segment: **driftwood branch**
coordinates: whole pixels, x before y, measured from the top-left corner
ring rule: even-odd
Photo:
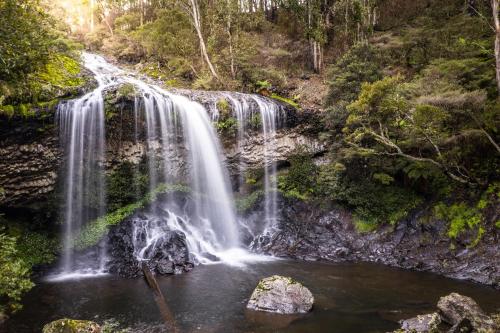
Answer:
[[[142,270],[144,274],[146,282],[153,292],[154,298],[159,310],[165,325],[167,329],[171,329],[175,333],[180,333],[176,326],[174,317],[167,304],[159,286],[156,279],[151,271],[147,265],[147,263],[143,261],[142,264]]]

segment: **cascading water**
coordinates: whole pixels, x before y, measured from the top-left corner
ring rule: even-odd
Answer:
[[[264,207],[264,217],[265,223],[261,228],[261,234],[268,234],[277,224],[278,217],[277,208],[277,185],[275,177],[277,171],[277,167],[275,159],[276,139],[276,130],[280,126],[284,119],[284,114],[281,107],[276,103],[262,97],[256,95],[236,94],[224,94],[224,96],[232,105],[238,124],[238,136],[237,147],[240,152],[244,149],[244,142],[246,138],[248,127],[248,121],[257,115],[259,116],[262,130],[264,153],[263,157],[264,173],[264,190],[265,194]],[[240,187],[243,182],[246,166],[243,160],[240,160],[239,169],[239,177]],[[251,106],[256,104],[256,108]]]
[[[63,276],[81,274],[81,267],[76,267],[72,241],[83,225],[105,213],[105,157],[106,141],[103,91],[123,83],[133,85],[140,95],[135,98],[134,111],[135,144],[139,142],[139,133],[144,126],[150,186],[152,192],[163,184],[172,184],[180,179],[171,162],[182,153],[189,170],[189,181],[194,207],[189,213],[178,208],[169,197],[157,200],[152,204],[147,219],[134,222],[132,235],[136,260],[150,260],[157,247],[162,246],[164,238],[171,232],[180,232],[184,234],[188,248],[195,262],[208,263],[215,261],[235,263],[256,257],[243,250],[239,237],[239,228],[228,174],[224,165],[221,147],[208,112],[202,105],[183,96],[173,94],[124,72],[108,63],[102,57],[84,53],[85,66],[94,73],[98,86],[95,90],[80,98],[63,103],[57,109],[63,147],[67,157],[66,161],[64,251],[62,265]],[[234,94],[237,98],[225,94],[232,105],[238,122],[238,147],[242,148],[248,122],[251,117],[258,114],[261,120],[265,147],[265,224],[263,230],[267,230],[277,220],[276,184],[272,179],[276,172],[276,164],[273,158],[276,125],[281,118],[278,105],[258,96],[241,94]],[[103,248],[98,263],[85,263],[85,268],[93,267],[92,273],[103,272],[107,252]],[[239,169],[241,179],[246,166],[242,162]]]
[[[110,74],[120,72],[117,68],[107,63],[100,57],[85,53],[83,56],[86,67],[94,73],[98,86],[95,90],[77,99],[59,104],[57,115],[61,136],[62,147],[67,157],[65,164],[64,201],[64,228],[63,255],[61,267],[62,275],[75,274],[73,242],[74,237],[80,230],[83,225],[99,216],[103,215],[105,211],[105,183],[104,174],[105,152],[105,130],[104,123],[105,119],[104,110],[103,90],[108,86],[116,84],[116,79]],[[87,272],[103,271],[105,263],[105,248],[101,248],[98,263],[89,268]]]
[[[191,252],[199,262],[207,262],[206,254],[220,258],[224,257],[224,251],[240,247],[236,215],[228,177],[221,161],[221,152],[218,140],[206,110],[198,103],[191,101],[185,97],[174,95],[156,86],[147,84],[133,78],[127,78],[127,82],[133,84],[141,91],[146,119],[150,189],[154,190],[161,182],[170,183],[178,176],[171,173],[172,169],[168,163],[175,154],[177,136],[182,132],[190,166],[190,185],[195,204],[195,212],[190,217],[180,216],[168,207],[171,202],[156,202],[155,205],[160,205],[167,217],[166,224],[160,224],[154,219],[146,223],[142,221],[134,225],[134,240],[137,245],[136,255],[142,260],[148,260],[147,253],[154,253],[154,248],[164,233],[165,226],[172,230],[179,230],[184,233]],[[161,180],[157,172],[158,163],[162,165],[163,173]],[[155,152],[159,146],[162,153],[159,157]]]

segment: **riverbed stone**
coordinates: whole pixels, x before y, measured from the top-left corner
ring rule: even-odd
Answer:
[[[101,327],[96,323],[91,321],[83,320],[78,320],[65,318],[54,321],[44,326],[42,332],[45,333],[101,333]]]
[[[416,333],[435,333],[439,332],[438,326],[441,322],[441,319],[438,313],[432,313],[430,314],[420,315],[416,317],[409,319],[403,320],[399,323],[401,323],[401,332]]]
[[[441,297],[437,305],[439,313],[443,321],[452,326],[451,332],[498,332],[499,329],[491,317],[487,316],[479,306],[472,298],[456,293],[452,293],[446,296]],[[463,329],[466,327],[470,327],[467,329]]]
[[[311,292],[305,286],[289,277],[275,275],[261,280],[253,292],[247,306],[248,309],[285,314],[306,313],[311,310],[314,302],[314,298]]]

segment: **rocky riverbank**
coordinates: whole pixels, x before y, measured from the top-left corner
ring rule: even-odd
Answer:
[[[395,267],[435,273],[453,278],[472,281],[500,288],[500,258],[498,254],[500,250],[498,229],[493,228],[485,232],[481,242],[475,246],[468,246],[466,240],[452,241],[446,234],[448,226],[446,222],[434,219],[431,224],[424,218],[429,210],[422,209],[394,227],[386,226],[374,231],[363,233],[356,230],[351,213],[347,209],[335,208],[324,210],[301,202],[287,203],[282,206],[283,218],[277,230],[270,236],[260,240],[261,250],[272,255],[308,260],[321,260],[338,262],[345,261],[361,261],[376,262]]]

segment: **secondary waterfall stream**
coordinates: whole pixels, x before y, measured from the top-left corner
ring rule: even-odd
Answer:
[[[58,117],[62,146],[65,153],[64,216],[64,250],[60,276],[106,273],[106,245],[101,244],[98,262],[77,265],[72,241],[85,224],[89,223],[106,213],[106,185],[105,181],[106,145],[104,94],[107,89],[123,84],[133,85],[137,93],[134,108],[134,124],[136,141],[141,130],[145,131],[150,192],[165,184],[173,184],[179,177],[171,166],[174,155],[179,155],[179,149],[184,148],[184,160],[189,166],[188,184],[191,189],[195,205],[193,214],[186,215],[173,209],[173,205],[168,198],[154,202],[151,206],[148,219],[135,222],[133,231],[134,255],[140,260],[147,260],[157,246],[162,246],[161,238],[169,231],[180,231],[185,235],[188,248],[196,263],[208,263],[214,260],[235,263],[254,257],[245,250],[240,238],[241,221],[237,217],[231,184],[217,133],[212,123],[219,115],[217,108],[211,112],[200,104],[180,95],[174,94],[108,63],[100,56],[84,53],[83,58],[85,67],[93,72],[98,83],[96,89],[80,98],[61,103],[58,109]],[[275,134],[283,116],[279,105],[263,97],[238,93],[222,93],[232,106],[232,112],[238,123],[237,148],[241,150],[247,135],[248,122],[257,115],[260,119],[264,146],[264,220],[257,233],[265,233],[277,221],[276,164],[273,158]],[[240,165],[240,183],[243,179],[246,167],[242,161]]]

